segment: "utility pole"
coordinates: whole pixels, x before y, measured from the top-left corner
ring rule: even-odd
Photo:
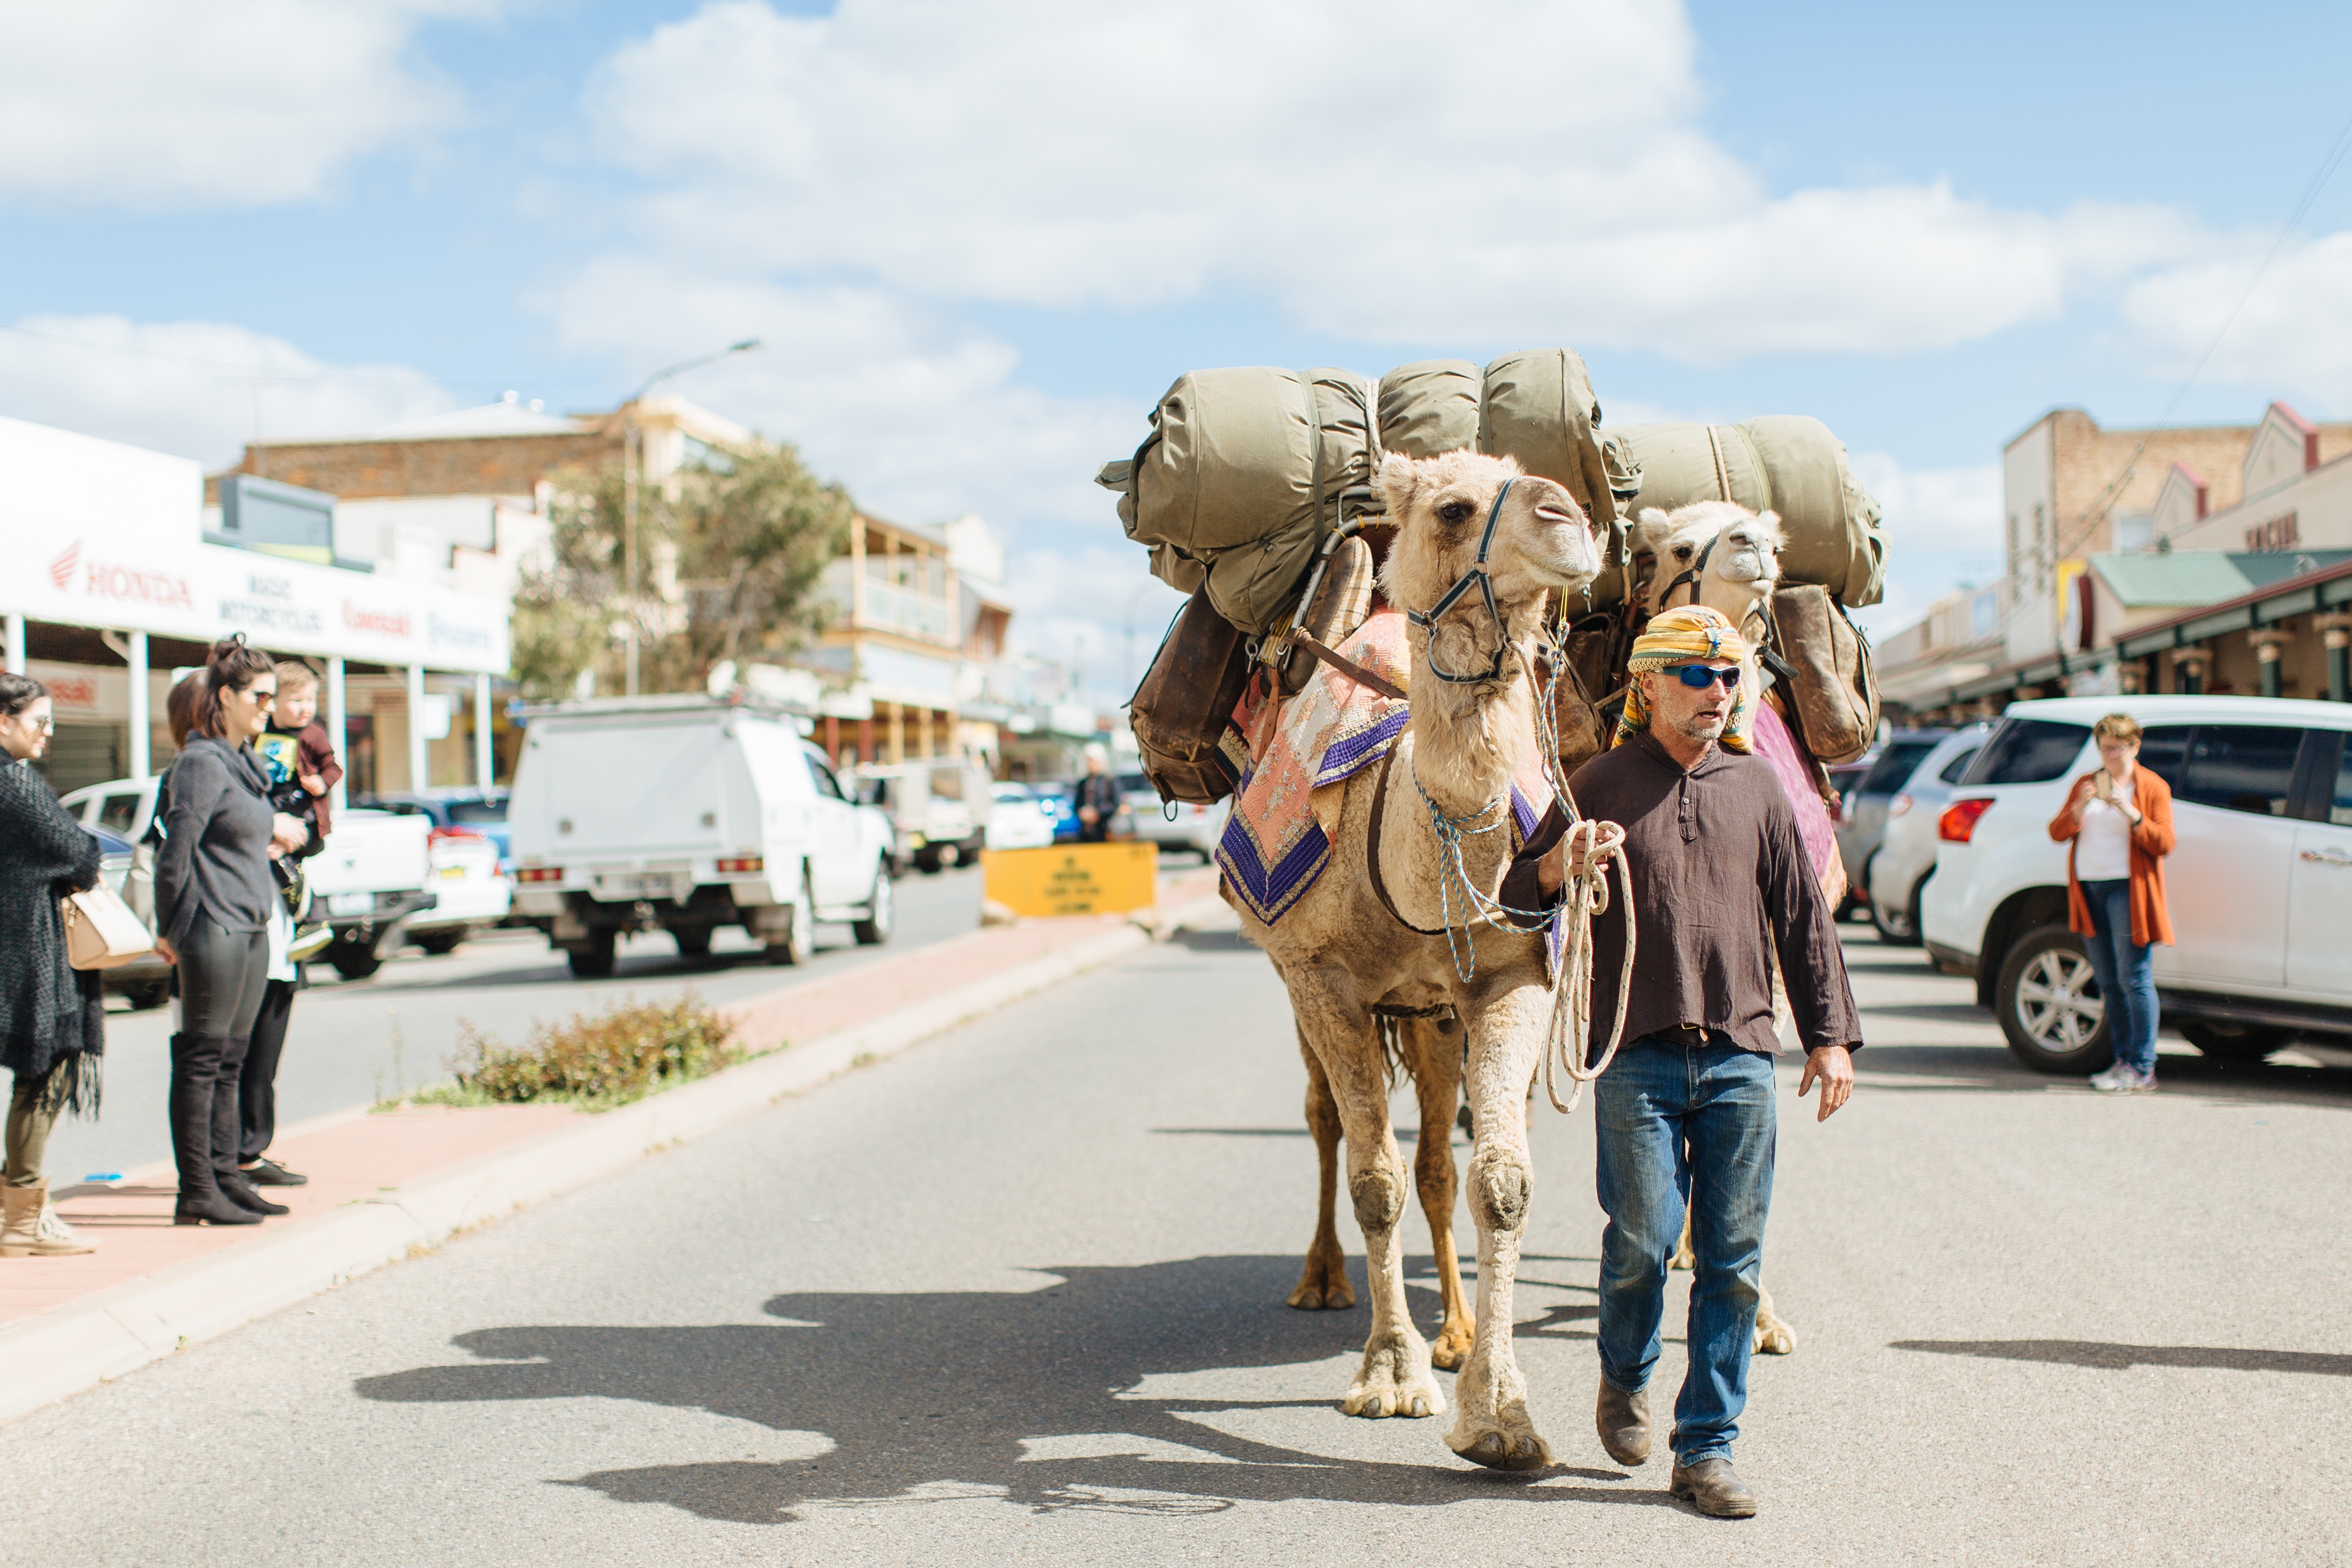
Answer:
[[[656,385],[687,371],[738,353],[757,350],[763,342],[755,337],[671,365],[648,377],[624,405],[624,571],[623,598],[627,612],[625,651],[625,693],[633,697],[640,692],[641,605],[638,594],[638,494],[641,481],[642,434],[637,423],[638,405]]]

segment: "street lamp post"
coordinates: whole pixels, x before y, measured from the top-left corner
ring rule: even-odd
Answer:
[[[648,377],[624,405],[624,601],[627,610],[625,684],[627,695],[639,695],[640,683],[641,608],[637,593],[637,520],[641,463],[641,434],[636,418],[638,406],[654,387],[680,374],[738,353],[759,350],[763,342],[755,337],[671,365]]]

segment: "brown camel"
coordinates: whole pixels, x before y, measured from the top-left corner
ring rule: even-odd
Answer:
[[[1406,729],[1383,761],[1345,781],[1330,862],[1313,886],[1271,927],[1234,900],[1245,935],[1268,953],[1285,981],[1312,1072],[1318,1070],[1347,1149],[1348,1190],[1365,1239],[1372,1323],[1341,1408],[1366,1416],[1439,1415],[1446,1404],[1407,1307],[1397,1231],[1406,1199],[1406,1173],[1390,1124],[1389,1072],[1376,1008],[1415,1013],[1449,1005],[1467,1035],[1466,1087],[1475,1128],[1466,1188],[1478,1235],[1478,1295],[1447,1446],[1480,1465],[1526,1470],[1550,1463],[1549,1450],[1530,1419],[1511,1340],[1515,1273],[1534,1180],[1525,1126],[1526,1092],[1540,1061],[1554,1006],[1539,935],[1470,919],[1465,904],[1496,895],[1511,855],[1507,831],[1475,831],[1507,818],[1511,778],[1537,743],[1530,663],[1550,595],[1579,592],[1601,569],[1600,548],[1585,513],[1561,486],[1521,473],[1511,460],[1460,452],[1416,462],[1391,455],[1379,476],[1396,537],[1382,572],[1390,603],[1426,613],[1483,569],[1489,591],[1458,593],[1430,629],[1411,628],[1412,711]],[[1428,1046],[1450,1039],[1413,1017],[1412,1058],[1430,1070],[1423,1107],[1449,1073]],[[1452,1165],[1442,1128],[1423,1141],[1424,1169]],[[1327,1301],[1337,1249],[1318,1239]],[[1440,820],[1462,830],[1457,860],[1440,840]]]

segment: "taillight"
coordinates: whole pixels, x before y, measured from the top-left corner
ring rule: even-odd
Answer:
[[[516,881],[522,883],[559,883],[563,879],[564,872],[561,866],[526,866],[517,870]]]
[[[1977,821],[1994,803],[1993,798],[1975,798],[1955,801],[1939,816],[1937,827],[1938,836],[1941,841],[1964,843],[1970,842]]]
[[[1890,820],[1906,814],[1912,807],[1914,803],[1913,799],[1906,793],[1898,793],[1890,799],[1886,814]]]
[[[716,863],[716,870],[721,873],[761,873],[764,868],[763,856],[750,855],[720,859]]]
[[[428,842],[436,843],[449,840],[463,840],[480,841],[485,836],[471,829],[458,826],[435,827],[428,834]]]

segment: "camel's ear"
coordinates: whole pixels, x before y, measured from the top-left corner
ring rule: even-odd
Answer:
[[[1634,549],[1654,552],[1658,545],[1672,530],[1667,513],[1656,507],[1647,507],[1641,511],[1629,533],[1629,542]]]
[[[1386,455],[1377,477],[1391,525],[1402,525],[1418,487],[1418,465],[1412,459],[1394,452]]]

